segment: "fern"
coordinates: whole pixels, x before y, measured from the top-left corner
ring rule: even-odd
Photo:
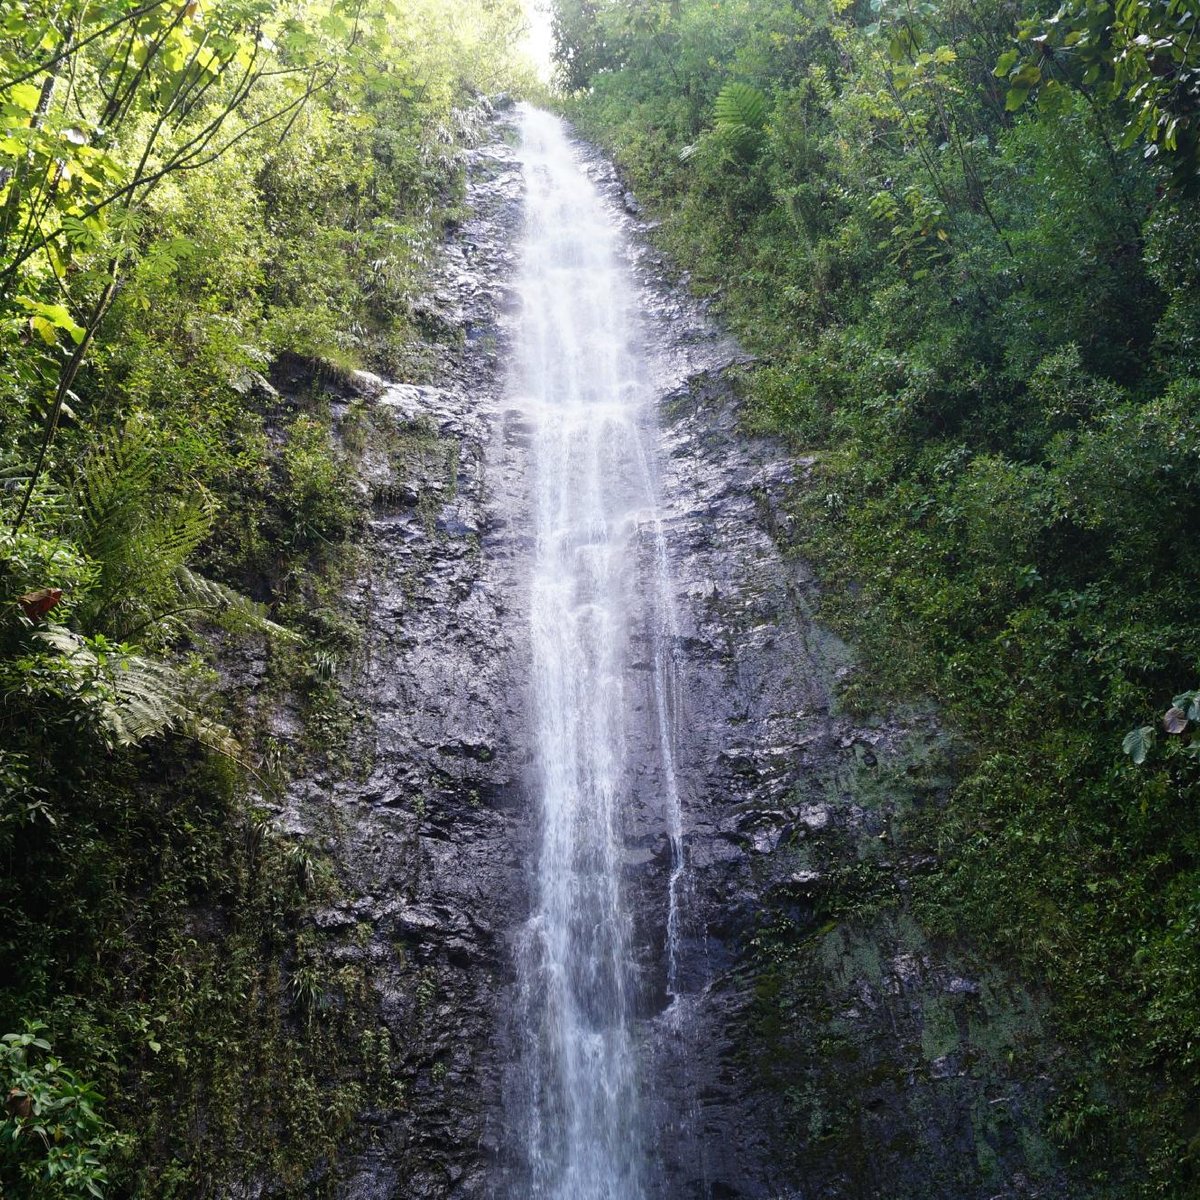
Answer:
[[[241,747],[226,727],[203,716],[196,708],[189,680],[167,662],[127,651],[123,646],[110,650],[102,638],[98,643],[62,626],[51,625],[34,636],[60,655],[69,666],[69,678],[76,701],[90,709],[110,747],[135,746],[171,731],[184,734],[241,763]]]
[[[152,653],[167,646],[172,635],[200,614],[235,629],[251,629],[291,640],[299,637],[269,619],[264,608],[228,587],[195,573],[185,563],[211,530],[212,503],[198,487],[192,496],[169,495],[160,486],[159,448],[151,424],[134,419],[118,435],[101,443],[85,460],[72,498],[78,544],[97,571],[95,585],[85,594],[75,616],[84,633],[53,623],[34,634],[52,652],[52,669],[44,676],[31,669],[25,683],[84,709],[109,747],[133,746],[170,732],[187,736],[237,761],[254,775],[231,731],[199,712],[191,681],[167,660]],[[141,650],[119,643],[136,639],[143,644]]]
[[[120,434],[101,443],[85,460],[77,493],[79,508],[83,520],[82,541],[85,551],[96,560],[102,561],[123,550],[122,540],[128,528],[137,522],[141,506],[152,489],[154,481],[154,458],[147,421],[129,420]]]
[[[730,82],[723,87],[714,104],[714,115],[719,127],[761,131],[766,119],[767,100],[765,95],[758,89],[744,83]]]
[[[768,100],[764,93],[750,85],[737,82],[729,82],[723,86],[714,103],[714,127],[697,141],[683,146],[678,153],[679,160],[687,164],[707,147],[719,147],[746,161],[753,160],[761,146],[767,118]]]
[[[190,568],[181,565],[175,569],[175,581],[178,589],[181,611],[205,613],[227,627],[265,633],[284,640],[296,642],[301,640],[299,635],[270,619],[265,608],[230,587],[193,572]]]
[[[760,147],[767,115],[767,97],[758,89],[745,83],[729,82],[720,91],[714,105],[715,135],[742,158],[751,158]]]
[[[112,689],[110,698],[104,706],[104,722],[118,745],[135,745],[172,730],[186,730],[195,715],[188,704],[183,680],[173,667],[162,661],[131,654],[118,656],[107,665],[106,675]]]
[[[213,501],[199,488],[186,499],[166,494],[159,484],[153,426],[135,418],[127,423],[120,435],[106,440],[85,460],[76,492],[80,547],[99,569],[96,584],[79,615],[82,625],[121,637],[154,624],[159,614],[178,606],[177,571],[211,532]]]

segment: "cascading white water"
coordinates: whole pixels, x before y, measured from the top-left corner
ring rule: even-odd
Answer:
[[[529,109],[522,115],[527,221],[519,286],[521,302],[512,393],[533,422],[535,556],[531,598],[533,720],[541,831],[533,910],[519,947],[521,1065],[514,1103],[529,1174],[514,1194],[546,1200],[634,1200],[647,1194],[651,1137],[640,1101],[634,1016],[637,987],[631,956],[631,919],[622,897],[622,808],[629,786],[626,728],[630,707],[625,677],[633,611],[649,611],[654,622],[654,712],[671,867],[665,906],[667,990],[674,993],[678,951],[678,903],[683,864],[680,802],[671,729],[673,675],[669,660],[672,635],[663,533],[655,511],[652,458],[642,438],[646,396],[635,285],[620,256],[620,231],[580,164],[558,119]],[[638,539],[646,530],[654,540],[650,580],[639,579]]]

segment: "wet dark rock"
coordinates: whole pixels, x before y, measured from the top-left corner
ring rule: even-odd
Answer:
[[[486,1194],[485,1148],[503,1123],[500,995],[512,970],[507,938],[526,912],[528,813],[516,798],[525,772],[523,610],[526,547],[521,541],[525,444],[509,435],[511,420],[502,407],[502,367],[521,179],[508,145],[500,140],[471,153],[470,216],[453,235],[420,318],[439,361],[438,386],[395,383],[361,372],[343,382],[363,404],[368,434],[360,471],[373,507],[360,573],[347,584],[345,602],[364,627],[363,647],[350,672],[347,699],[367,717],[350,733],[349,768],[298,781],[278,817],[281,826],[315,836],[332,852],[347,900],[315,915],[331,960],[366,973],[378,1028],[390,1036],[393,1106],[364,1112],[339,1169],[338,1195],[346,1200]],[[301,737],[300,726],[282,716],[274,730],[285,742]]]
[[[679,629],[672,645],[674,712],[688,870],[684,876],[679,995],[665,992],[665,922],[670,855],[664,834],[662,764],[651,722],[631,733],[625,867],[643,988],[638,1033],[646,1099],[660,1136],[652,1200],[820,1200],[847,1197],[935,1200],[1073,1194],[1037,1127],[1050,1095],[1042,1065],[1050,1053],[1035,999],[968,949],[931,942],[897,901],[911,877],[937,865],[896,838],[908,810],[941,801],[934,770],[942,735],[928,712],[860,721],[838,711],[837,684],[855,670],[852,652],[813,620],[814,579],[786,548],[789,496],[813,463],[742,434],[730,371],[749,360],[664,270],[612,165],[587,151],[586,166],[630,236],[628,254],[643,288],[648,366],[660,418],[659,491]],[[353,734],[353,769],[298,783],[278,817],[282,827],[314,833],[333,849],[348,899],[317,914],[315,925],[347,960],[367,972],[380,1026],[392,1035],[397,1103],[363,1114],[336,1193],[343,1200],[523,1195],[504,1108],[505,1067],[514,1057],[506,1014],[515,1006],[512,942],[528,911],[535,817],[528,779],[526,587],[531,552],[526,493],[530,422],[503,397],[522,181],[500,117],[495,141],[471,152],[470,216],[447,243],[428,312],[441,367],[436,388],[357,375],[345,384],[365,402],[376,435],[362,458],[373,509],[365,562],[346,594],[366,631],[348,692],[369,719]],[[649,616],[641,612],[624,683],[635,711],[652,712]],[[275,730],[286,741],[300,733],[284,713]]]
[[[269,409],[280,403],[282,398],[279,392],[264,375],[256,371],[248,371],[239,378],[232,381],[232,387],[240,394],[252,399]]]

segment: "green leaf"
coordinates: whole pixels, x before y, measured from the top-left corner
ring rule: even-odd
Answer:
[[[998,78],[1006,77],[1016,63],[1020,56],[1020,51],[1013,49],[1001,54],[993,73]]]
[[[715,133],[743,159],[753,158],[761,143],[767,112],[767,98],[761,91],[747,84],[730,82],[723,87],[714,104],[714,115],[716,119]]]
[[[1020,108],[1028,98],[1030,89],[1023,87],[1017,87],[1013,86],[1008,92],[1005,104],[1005,110],[1008,112],[1014,112]]]
[[[30,318],[30,324],[33,329],[48,346],[57,346],[57,331],[51,322],[39,315],[35,315]]]
[[[1040,87],[1037,98],[1037,104],[1039,111],[1054,116],[1063,116],[1071,109],[1071,97],[1067,88],[1052,79]]]
[[[1154,744],[1156,732],[1153,726],[1142,726],[1128,732],[1122,742],[1122,751],[1131,758],[1134,764],[1141,765],[1145,761],[1148,751]]]
[[[47,304],[27,296],[17,296],[16,303],[33,314],[35,326],[44,339],[43,324],[54,330],[64,330],[77,345],[81,342],[85,332],[84,328],[76,323],[64,305],[60,304]]]
[[[35,112],[40,101],[41,89],[31,83],[19,83],[8,89],[8,97],[12,103],[29,113]]]

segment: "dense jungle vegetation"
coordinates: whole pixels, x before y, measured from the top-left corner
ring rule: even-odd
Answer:
[[[239,712],[217,686],[215,647],[241,639],[250,658],[265,665],[268,692],[298,691],[318,717],[353,634],[336,610],[337,580],[363,517],[344,453],[334,445],[322,379],[354,365],[420,377],[421,285],[430,252],[461,212],[461,158],[481,97],[512,85],[523,18],[518,0],[295,0],[74,0],[27,4],[0,4],[0,959],[0,1195],[15,1197],[206,1196],[270,1178],[280,1194],[315,1193],[353,1115],[387,1079],[388,1046],[355,1021],[353,970],[333,976],[310,947],[303,915],[337,887],[316,851],[269,828],[265,806],[285,779],[264,713]],[[308,364],[309,395],[284,399],[265,378],[276,361]],[[316,1022],[313,1008],[330,994],[344,1002]]]
[[[370,1089],[387,1089],[389,1052],[350,1001],[313,1019],[326,994],[351,1000],[363,980],[314,953],[304,915],[338,887],[315,849],[272,828],[268,805],[287,774],[270,734],[269,702],[243,708],[215,671],[219,647],[236,644],[263,667],[266,694],[298,693],[315,722],[339,720],[330,678],[355,641],[335,602],[363,517],[347,454],[332,441],[326,382],[355,365],[421,378],[424,270],[446,227],[461,216],[461,158],[480,96],[520,84],[518,0],[71,0],[0,3],[0,1033],[0,1195],[193,1197],[271,1177],[284,1194],[315,1194]],[[859,712],[932,696],[958,740],[953,795],[903,835],[938,852],[913,901],[934,933],[987,948],[1045,993],[1067,1048],[1052,1134],[1105,1196],[1200,1196],[1200,618],[1190,601],[1200,562],[1200,12],[1171,0],[554,0],[557,65],[569,115],[616,154],[671,254],[757,357],[741,378],[748,432],[781,437],[808,466],[794,493],[796,545],[824,580],[823,615],[862,652],[842,700]],[[269,380],[275,363],[301,364],[308,394],[283,398]]]
[[[1200,1195],[1200,818],[1195,727],[1200,621],[1192,597],[1200,561],[1200,207],[1200,14],[1177,0],[983,0],[556,0],[556,57],[575,120],[611,147],[659,224],[656,234],[758,357],[743,379],[750,429],[782,437],[812,465],[795,493],[797,551],[815,561],[824,583],[823,615],[862,649],[863,663],[844,699],[863,711],[917,695],[935,697],[963,747],[951,802],[910,836],[937,847],[941,866],[920,886],[920,916],[936,932],[990,947],[1051,996],[1058,1033],[1073,1050],[1052,1132],[1107,1195]]]

